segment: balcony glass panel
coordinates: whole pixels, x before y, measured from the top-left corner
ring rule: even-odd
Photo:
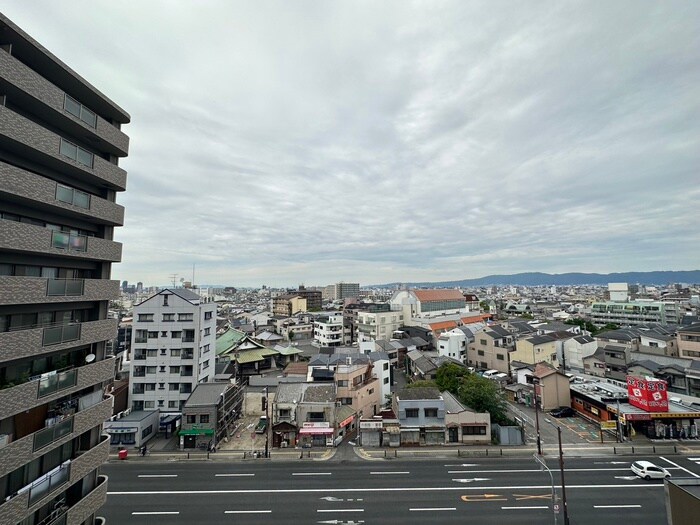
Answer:
[[[70,242],[70,234],[66,232],[56,231],[52,231],[52,247],[67,250],[69,246]]]
[[[57,327],[45,328],[43,332],[43,346],[58,344],[62,342],[62,327]]]
[[[62,325],[63,330],[63,334],[62,339],[65,342],[78,340],[80,337],[80,324],[71,324],[67,325]]]
[[[70,279],[65,281],[66,288],[65,295],[68,296],[79,296],[83,295],[84,291],[84,279]]]
[[[63,389],[70,388],[77,384],[77,369],[70,370],[58,373],[53,372],[42,375],[39,384],[39,397],[46,396]]]

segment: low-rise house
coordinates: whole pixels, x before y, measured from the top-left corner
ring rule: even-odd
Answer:
[[[677,346],[680,357],[700,360],[700,323],[696,323],[688,326],[683,325],[678,327],[677,334]]]
[[[594,353],[588,356],[582,358],[585,374],[601,377],[605,377],[605,352],[602,347],[598,347]]]
[[[467,356],[467,344],[468,338],[464,331],[458,328],[442,333],[438,338],[437,346],[439,355],[452,358],[460,361],[466,364]]]
[[[200,383],[195,388],[183,407],[182,422],[180,432],[180,448],[184,449],[201,448],[214,448],[223,440],[228,438],[233,429],[233,423],[241,414],[243,402],[243,387],[229,383]]]
[[[539,407],[545,411],[552,410],[559,407],[566,406],[571,406],[570,387],[570,381],[567,376],[545,363],[538,363],[533,374],[533,381],[535,388],[535,393]]]
[[[584,335],[580,335],[564,341],[563,349],[563,365],[566,370],[571,370],[580,372],[584,372],[584,366],[583,359],[595,353],[597,346],[597,342],[592,336]]]
[[[445,418],[446,434],[445,439],[447,443],[454,444],[490,444],[491,440],[491,426],[489,413],[479,413],[465,406],[461,403],[448,391],[441,392],[445,405]]]
[[[431,380],[435,379],[438,367],[434,361],[423,353],[417,350],[413,350],[407,353],[405,362],[406,366],[406,373],[411,381],[424,380]]]
[[[468,345],[468,364],[477,368],[486,369],[494,369],[504,373],[509,373],[509,352],[514,349],[514,337],[512,333],[504,327],[499,325],[491,325],[474,334],[475,339],[473,344]]]
[[[400,423],[401,445],[436,445],[445,443],[445,401],[437,388],[406,388],[395,394],[393,402],[393,409]]]

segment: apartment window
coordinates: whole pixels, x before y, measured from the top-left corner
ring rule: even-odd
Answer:
[[[438,409],[436,408],[426,408],[425,407],[424,412],[425,417],[429,417],[434,418],[438,417]]]
[[[155,402],[153,401],[145,401],[144,404],[144,409],[154,409],[155,407]]]
[[[206,345],[204,345],[203,349],[203,353],[205,353],[209,352],[210,348],[210,345],[208,344]]]
[[[144,383],[143,386],[144,391],[155,391],[155,383]]]
[[[482,346],[486,346],[487,344],[487,340],[483,339],[480,339],[480,343]]]
[[[160,390],[164,390],[165,388],[165,384],[163,383],[159,383],[158,389]]]
[[[388,378],[384,378],[383,383],[385,384],[389,384],[389,378],[387,377]]]
[[[160,374],[161,373],[165,373],[166,369],[167,368],[163,365],[161,365],[159,369]]]
[[[482,350],[478,350],[477,352],[479,356],[484,356],[484,351]]]
[[[89,194],[70,187],[59,184],[57,184],[56,193],[55,197],[58,201],[77,206],[88,210],[90,206],[90,196]]]
[[[138,322],[153,322],[153,315],[155,315],[151,313],[149,314],[138,314]]]
[[[179,391],[179,383],[169,383],[169,391]]]
[[[168,303],[169,294],[165,294],[164,296],[163,294],[163,306],[169,306]]]
[[[417,408],[407,408],[406,411],[406,418],[418,418],[419,416],[419,409]]]
[[[348,385],[348,381],[346,380],[338,380],[337,382],[337,386],[340,387],[347,387]]]
[[[157,355],[157,350],[155,349],[147,349],[146,352],[146,356],[149,357],[156,357]]]
[[[496,358],[499,360],[504,360],[504,355],[502,354],[496,354]]]
[[[341,404],[344,405],[352,405],[352,401],[353,401],[351,397],[347,397],[349,398],[340,398]]]
[[[164,407],[164,401],[163,399],[159,399],[158,402],[158,407],[160,408]]]
[[[209,336],[210,334],[210,328],[205,328],[204,331],[204,336]]]
[[[162,321],[165,322],[174,322],[175,320],[175,314],[173,313],[167,313],[162,315]]]
[[[196,424],[196,415],[187,415],[186,418],[186,422],[189,424]]]
[[[136,330],[135,333],[135,343],[146,343],[147,341],[147,331],[145,330]]]
[[[96,114],[79,102],[65,93],[64,100],[64,108],[65,110],[93,128],[96,128],[97,118]]]
[[[81,147],[74,144],[62,138],[60,139],[60,153],[65,156],[89,168],[93,168],[94,155],[90,152]]]
[[[388,363],[384,363],[383,366],[383,370],[386,371],[389,369],[389,365]]]
[[[178,316],[178,321],[182,322],[183,321],[193,321],[193,314],[191,313],[179,313]]]
[[[168,408],[173,409],[177,409],[179,404],[179,402],[177,401],[168,401]]]
[[[157,339],[158,337],[158,331],[148,331],[148,339]]]
[[[200,417],[200,423],[209,423],[209,415],[207,414],[201,414]]]
[[[206,369],[209,368],[209,360],[205,361],[204,362],[202,366],[202,369]]]
[[[194,342],[195,332],[194,330],[184,330],[183,333],[182,341],[187,342]]]
[[[204,313],[204,318],[205,320],[209,320],[213,318],[212,317],[213,312],[209,311]]]
[[[170,366],[170,374],[179,374],[180,372],[180,366]]]
[[[155,374],[156,372],[156,366],[147,366],[146,369],[146,374]]]
[[[171,357],[179,357],[181,352],[181,349],[171,349],[170,352]]]
[[[369,388],[368,395],[372,395],[374,392],[374,388],[370,389]]]
[[[180,339],[182,336],[182,332],[180,331],[171,331],[171,338],[178,339]]]

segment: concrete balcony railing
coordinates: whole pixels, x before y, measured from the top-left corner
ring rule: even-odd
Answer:
[[[94,184],[107,183],[115,190],[122,191],[126,189],[126,172],[115,164],[111,163],[97,155],[93,155],[89,165],[74,160],[60,153],[62,137],[55,133],[4,106],[0,106],[0,143],[9,149],[20,153],[29,149],[33,150],[34,156],[49,167],[69,172],[75,176],[88,180]]]
[[[36,277],[0,276],[0,305],[37,304],[76,302],[81,301],[104,301],[113,300],[119,297],[119,282],[115,280],[97,279],[51,279]]]
[[[42,227],[3,219],[0,223],[0,248],[4,251],[17,252],[25,254],[40,254],[64,257],[73,257],[98,261],[115,262],[121,261],[122,247],[121,243],[101,238],[70,234],[66,232],[59,232]]]
[[[0,348],[4,351],[0,355],[0,362],[40,355],[44,352],[68,349],[78,346],[115,339],[117,332],[117,319],[105,319],[103,320],[28,328],[0,333]]]
[[[47,382],[39,378],[14,386],[0,390],[0,420],[74,393],[93,385],[104,383],[113,379],[115,372],[115,358],[106,359],[72,369],[76,374],[74,383],[67,383],[65,388],[56,389],[45,395]]]
[[[60,446],[83,433],[99,425],[108,419],[112,415],[113,397],[109,396],[98,403],[67,417],[58,423],[41,429],[8,444],[0,449],[0,477],[1,477],[45,454],[50,450]]]
[[[100,475],[97,479],[97,483],[96,487],[68,510],[67,515],[67,525],[80,525],[106,503],[107,496],[108,476]],[[99,521],[101,518],[97,518]],[[96,523],[100,523],[98,520]]]
[[[14,525],[38,510],[59,492],[79,481],[103,464],[108,458],[110,437],[103,434],[99,443],[91,449],[82,453],[77,453],[71,461],[67,461],[49,473],[43,475],[0,505],[0,525]]]
[[[95,195],[90,195],[84,207],[58,199],[59,195],[57,183],[50,179],[6,163],[0,162],[0,194],[5,194],[9,199],[37,202],[54,208],[54,213],[62,214],[67,211],[74,215],[79,215],[101,223],[118,226],[123,225],[124,217],[124,207],[106,199],[101,198]]]
[[[58,123],[66,119],[70,120],[70,128],[80,130],[81,134],[91,135],[93,139],[103,141],[102,146],[111,153],[118,156],[125,156],[128,151],[129,139],[124,133],[99,116],[96,116],[96,121],[91,125],[65,111],[65,92],[8,53],[0,51],[0,68],[3,72],[3,79],[10,84],[33,98],[37,103],[53,110],[50,115],[51,120]]]

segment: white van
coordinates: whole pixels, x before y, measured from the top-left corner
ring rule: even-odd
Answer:
[[[499,371],[494,369],[490,370],[488,370],[483,373],[482,376],[483,377],[489,379],[493,378],[495,375],[499,374]]]

